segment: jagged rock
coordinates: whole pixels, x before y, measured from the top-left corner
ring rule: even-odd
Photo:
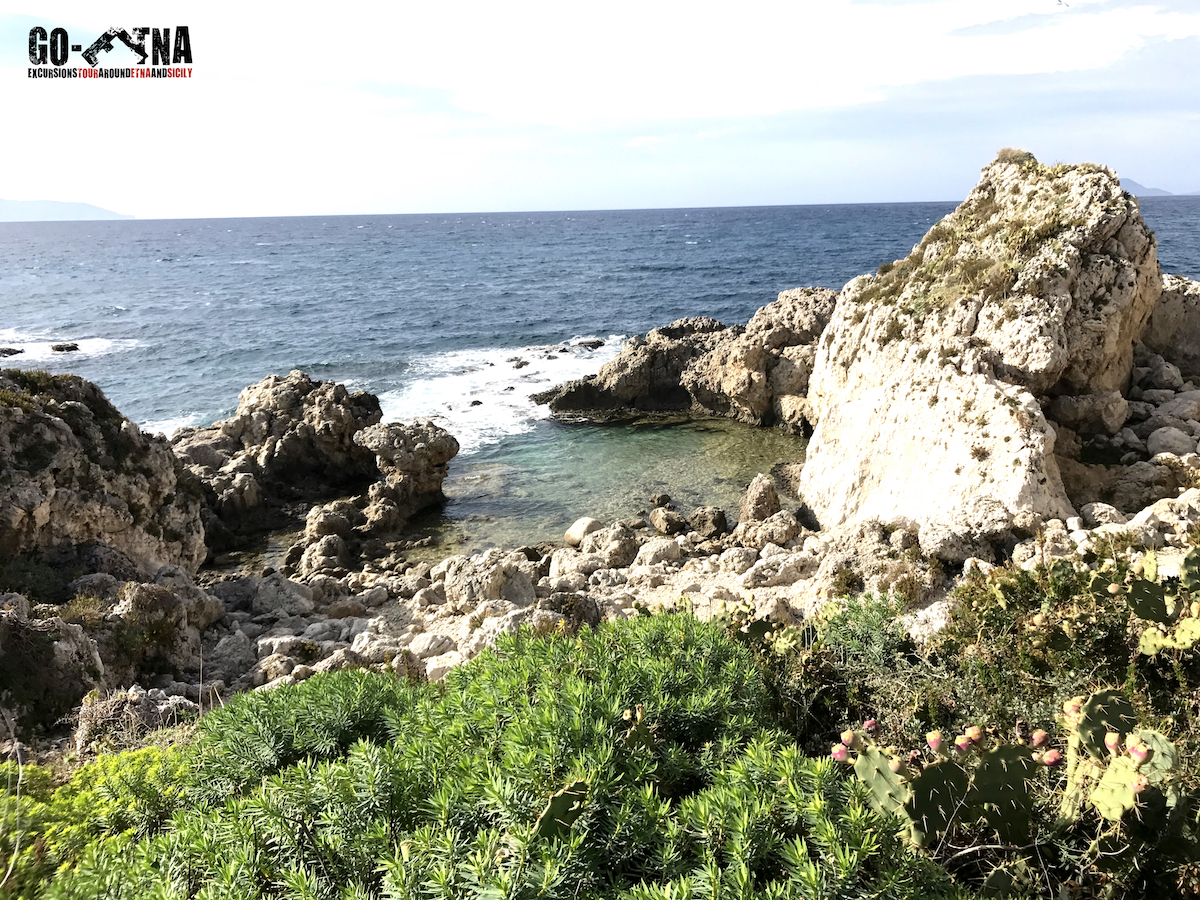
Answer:
[[[682,556],[681,548],[675,540],[663,537],[650,540],[640,548],[633,563],[634,566],[648,566],[663,562],[670,562],[679,560]]]
[[[200,706],[181,696],[169,696],[161,690],[147,691],[136,684],[127,690],[119,691],[102,698],[98,694],[88,697],[80,708],[74,738],[77,753],[85,753],[94,745],[114,735],[121,741],[143,737],[151,731],[193,720],[200,715]]]
[[[781,510],[761,521],[753,519],[739,523],[733,533],[733,540],[745,547],[760,550],[770,544],[781,546],[786,545],[802,533],[802,528],[795,515],[785,510]]]
[[[1054,455],[1056,436],[1037,403],[1040,397],[1122,391],[1131,375],[1134,344],[1162,291],[1153,237],[1139,214],[1136,198],[1123,192],[1115,175],[1095,165],[1042,167],[1028,154],[1007,151],[984,170],[980,183],[957,210],[934,227],[906,259],[848,283],[821,340],[807,398],[817,423],[801,477],[801,492],[826,527],[853,520],[912,521],[941,548],[958,546],[940,535],[964,534],[973,547],[1013,539],[1009,523],[1022,511],[1048,519],[1074,516]]]
[[[1193,477],[1187,467],[1177,460],[1178,465],[1170,465],[1157,461],[1139,461],[1127,466],[1083,465],[1073,461],[1060,459],[1059,463],[1064,482],[1071,497],[1079,504],[1081,510],[1090,504],[1101,503],[1110,505],[1128,516],[1164,498],[1177,496],[1181,489],[1188,487]]]
[[[687,411],[725,416],[758,425],[778,423],[798,432],[805,418],[804,396],[815,353],[815,343],[836,304],[837,293],[826,289],[804,288],[781,292],[777,300],[758,310],[746,326],[727,327],[709,318],[682,319],[627,342],[619,356],[606,364],[597,374],[533,396],[536,402],[549,404],[553,412],[581,412],[601,418],[641,411]]]
[[[4,370],[0,372],[0,469],[6,476],[0,483],[0,555],[10,556],[81,544],[106,543],[152,571],[165,564],[177,564],[194,573],[206,555],[200,512],[200,487],[181,467],[162,438],[144,434],[112,406],[97,386],[76,376]]]
[[[1177,275],[1164,275],[1162,294],[1140,338],[1147,347],[1171,362],[1189,377],[1200,377],[1200,283]]]
[[[1108,504],[1097,502],[1082,505],[1080,511],[1084,522],[1090,529],[1106,524],[1125,524],[1129,519],[1116,508]]]
[[[739,523],[745,523],[757,521],[764,521],[781,510],[781,504],[772,479],[769,476],[759,473],[751,482],[739,503]]]
[[[758,550],[750,547],[733,547],[726,550],[720,555],[719,564],[721,570],[740,575],[749,570],[755,563],[759,555]]]
[[[758,588],[793,584],[816,570],[820,563],[820,559],[804,552],[796,553],[788,553],[784,552],[758,561],[741,576],[740,584],[747,588]]]
[[[1098,433],[1117,434],[1129,417],[1129,404],[1117,390],[1074,396],[1060,396],[1052,398],[1046,408],[1046,413],[1049,418],[1077,432],[1088,434]]]
[[[3,704],[14,720],[18,736],[28,736],[51,730],[71,712],[85,694],[100,686],[104,668],[95,642],[88,637],[80,625],[68,623],[58,617],[35,621],[20,617],[14,612],[0,610],[0,685],[4,695]]]
[[[586,554],[597,554],[603,558],[603,568],[621,568],[629,566],[637,556],[639,546],[635,533],[624,524],[618,523],[608,528],[604,528],[587,534],[580,545],[580,550]]]
[[[13,614],[18,620],[23,621],[27,619],[29,614],[30,606],[28,599],[24,595],[17,593],[5,593],[0,595],[0,612],[8,612]]]
[[[758,310],[741,334],[732,334],[689,364],[682,374],[681,381],[698,405],[709,412],[757,425],[782,423],[798,431],[806,408],[803,402],[815,354],[815,344],[831,316],[837,299],[837,293],[827,289],[803,288],[781,292],[776,301]]]
[[[442,634],[420,634],[413,639],[409,648],[418,658],[425,659],[457,649],[457,643],[451,638]]]
[[[349,393],[342,384],[315,381],[295,370],[284,377],[273,375],[242,390],[235,415],[210,427],[183,429],[172,439],[173,448],[189,470],[207,487],[206,498],[211,514],[236,531],[259,508],[297,499],[310,500],[352,490],[374,480],[379,474],[375,453],[353,441],[357,432],[378,422],[382,415],[377,397],[364,392]]]
[[[257,662],[257,654],[249,636],[241,630],[236,630],[219,640],[213,649],[205,654],[203,675],[206,682],[221,681],[232,683],[255,666]]]
[[[271,614],[278,617],[289,616],[304,616],[313,612],[316,606],[313,600],[312,590],[308,585],[290,580],[280,573],[276,572],[262,579],[255,579],[253,593],[250,600],[250,611],[255,615]]]
[[[492,600],[503,600],[519,606],[527,606],[535,601],[536,566],[519,552],[505,552],[498,550],[490,550],[472,557],[455,556],[448,558],[433,569],[434,577],[443,582],[445,601],[460,611],[469,612],[481,603]],[[558,552],[575,553],[566,550]]]
[[[681,382],[683,370],[692,361],[719,343],[729,329],[722,323],[707,317],[678,320],[667,326],[651,330],[644,339],[635,337],[627,340],[618,356],[605,364],[596,375],[573,381],[533,397],[537,403],[548,403],[553,412],[586,412],[595,415],[641,411],[688,411],[692,406],[692,398]]]
[[[548,576],[553,579],[572,574],[580,574],[586,576],[606,566],[605,558],[597,553],[581,553],[569,548],[562,548],[552,553]]]
[[[459,451],[458,441],[444,429],[428,419],[419,419],[409,424],[395,423],[373,425],[354,435],[353,441],[377,454],[379,467],[385,481],[371,485],[366,513],[369,520],[372,516],[372,506],[386,500],[395,505],[396,513],[376,514],[379,520],[389,519],[398,513],[401,521],[391,527],[398,532],[406,520],[418,511],[443,500],[442,484],[448,473],[448,463]],[[386,533],[376,524],[372,529],[377,534]]]

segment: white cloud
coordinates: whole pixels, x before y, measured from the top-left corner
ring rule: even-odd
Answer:
[[[1000,93],[976,98],[982,115],[1001,102],[1007,79],[1104,72],[1150,45],[1200,36],[1200,12],[1183,3],[1031,0],[930,0],[912,3],[793,0],[714,7],[691,3],[620,0],[601,6],[555,2],[345,3],[319,14],[228,1],[174,8],[165,20],[161,3],[136,0],[111,10],[90,0],[65,0],[51,14],[14,0],[12,13],[70,27],[72,42],[91,39],[112,24],[189,24],[195,58],[193,79],[187,83],[45,83],[25,79],[24,46],[11,36],[0,50],[0,75],[8,122],[55,122],[67,140],[11,139],[0,146],[0,197],[80,200],[145,215],[277,214],[322,211],[578,207],[596,196],[622,196],[612,205],[639,205],[631,186],[649,191],[664,183],[662,170],[642,168],[654,154],[626,154],[616,163],[602,149],[618,145],[647,150],[669,133],[677,191],[669,202],[686,202],[687,179],[711,192],[725,178],[731,203],[749,164],[800,165],[807,159],[834,166],[850,156],[811,151],[819,134],[781,137],[771,129],[791,118],[870,109],[917,86],[929,86],[923,103],[936,105],[939,87],[979,76]],[[90,140],[81,126],[99,117],[106,139]],[[898,118],[876,142],[908,138]],[[997,126],[1021,125],[1020,112],[1005,111]],[[754,173],[756,185],[781,169]],[[1198,79],[1194,66],[1179,78]]]

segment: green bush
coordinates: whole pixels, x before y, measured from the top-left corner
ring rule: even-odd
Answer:
[[[437,685],[413,685],[378,674],[346,672],[316,677],[294,688],[244,695],[200,724],[189,781],[158,829],[108,830],[50,884],[43,896],[59,898],[223,897],[338,898],[390,897],[815,897],[929,897],[957,895],[943,870],[903,847],[892,824],[868,808],[864,790],[825,759],[807,760],[787,738],[770,728],[772,700],[750,652],[716,627],[677,615],[641,618],[572,637],[511,636]]]

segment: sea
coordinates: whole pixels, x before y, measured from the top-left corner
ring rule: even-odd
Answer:
[[[835,288],[906,254],[932,224],[955,207],[953,202],[736,208],[472,214],[0,223],[0,346],[22,351],[0,365],[78,374],[99,384],[116,407],[146,430],[170,434],[180,427],[206,425],[234,413],[240,389],[266,376],[296,369],[379,395],[386,421],[432,417],[455,435],[463,448],[451,464],[445,505],[414,520],[413,530],[444,552],[471,552],[490,546],[512,547],[555,539],[580,515],[612,520],[645,513],[652,493],[668,493],[682,510],[705,503],[736,511],[738,497],[755,474],[804,457],[803,438],[726,421],[633,421],[611,426],[555,420],[528,395],[591,373],[617,354],[624,339],[685,316],[708,315],[730,324],[742,323],[784,289],[808,285]],[[1143,198],[1142,213],[1157,235],[1162,269],[1200,279],[1200,197]],[[77,352],[54,352],[53,343],[78,343]]]

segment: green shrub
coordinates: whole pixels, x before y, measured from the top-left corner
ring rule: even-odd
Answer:
[[[789,740],[770,728],[771,697],[748,649],[688,615],[663,615],[544,640],[519,633],[434,685],[413,685],[378,674],[348,672],[316,677],[295,688],[245,695],[201,722],[188,790],[156,834],[109,837],[82,853],[78,867],[61,872],[44,896],[57,898],[214,897],[670,897],[955,896],[943,871],[901,846],[889,823],[868,808],[863,790],[826,760],[806,760]]]

